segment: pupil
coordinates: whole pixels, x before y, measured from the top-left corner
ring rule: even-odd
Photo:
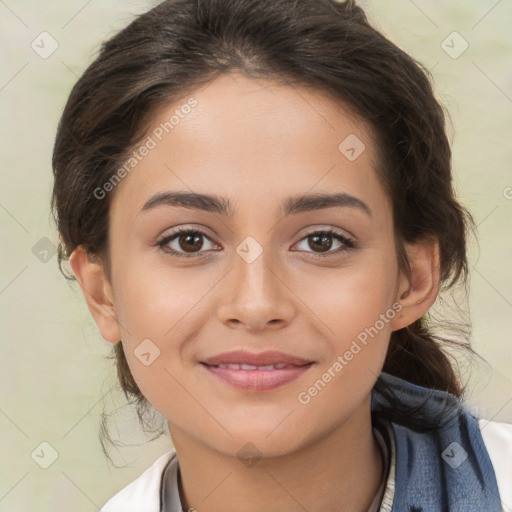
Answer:
[[[311,237],[314,241],[313,244],[319,246],[321,250],[328,250],[331,248],[332,244],[331,236],[323,234],[324,235],[314,235]],[[323,243],[325,244],[327,241],[327,247],[324,245],[320,245]],[[314,248],[312,244],[310,242],[310,248]]]

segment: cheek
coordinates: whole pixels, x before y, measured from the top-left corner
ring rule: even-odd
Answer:
[[[397,274],[391,270],[395,267],[393,257],[387,258],[383,255],[370,254],[354,263],[338,269],[321,269],[313,270],[298,277],[294,288],[308,306],[313,314],[318,318],[325,327],[325,335],[331,339],[344,340],[356,336],[361,330],[374,324],[381,313],[385,313],[392,305],[395,293]]]
[[[368,273],[363,275],[355,271],[344,279],[344,284],[331,289],[327,298],[318,293],[311,297],[312,304],[316,304],[321,317],[326,326],[323,339],[323,357],[319,365],[299,390],[295,398],[300,412],[297,418],[323,418],[324,425],[335,425],[346,420],[356,410],[369,394],[383,366],[388,346],[391,329],[391,321],[397,312],[393,305],[390,290],[392,284],[388,278],[375,282]]]
[[[131,372],[141,391],[154,407],[162,413],[182,409],[184,403],[190,403],[190,398],[180,385],[183,380],[183,372],[189,369],[192,364],[190,355],[195,343],[191,342],[196,331],[201,330],[211,316],[204,312],[210,303],[207,298],[212,292],[219,278],[215,272],[202,270],[198,267],[188,267],[174,268],[164,263],[152,264],[134,257],[118,258],[113,268],[122,269],[114,277],[116,297],[116,311],[121,327],[123,348]]]
[[[119,262],[118,268],[122,268],[123,272],[119,277],[116,289],[116,313],[125,330],[125,339],[130,339],[133,335],[159,339],[166,338],[182,330],[184,325],[190,324],[188,318],[193,315],[202,307],[205,295],[214,288],[218,278],[213,272],[197,267],[173,267],[164,263],[148,263],[149,257],[144,262],[142,258],[138,263],[134,257]]]
[[[324,278],[319,274],[307,278],[309,282],[303,281],[311,291],[307,296],[308,307],[322,320],[316,324],[322,326],[322,331],[319,337],[324,357],[316,370],[302,390],[302,397],[298,397],[301,404],[312,404],[312,409],[325,411],[334,417],[339,413],[332,409],[332,404],[340,401],[340,396],[349,409],[356,406],[370,390],[383,365],[388,346],[391,329],[391,322],[401,305],[394,303],[397,274],[394,253],[390,250],[378,253],[370,251],[353,265],[326,273]]]

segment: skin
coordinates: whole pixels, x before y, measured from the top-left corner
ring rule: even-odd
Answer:
[[[438,243],[426,242],[405,246],[413,272],[411,282],[399,271],[395,249],[391,204],[375,171],[376,149],[368,126],[342,106],[318,91],[253,80],[235,73],[219,78],[191,94],[199,103],[117,186],[111,203],[110,232],[111,281],[106,278],[102,262],[77,247],[70,262],[103,338],[113,343],[122,341],[128,364],[143,394],[166,419],[180,464],[183,506],[207,512],[231,510],[330,511],[366,511],[381,481],[382,461],[371,429],[370,392],[382,368],[391,331],[407,326],[427,311],[437,296],[439,284]],[[199,361],[220,353],[242,348],[252,352],[275,349],[316,362],[301,378],[269,392],[240,391],[210,377]],[[164,205],[141,211],[145,203],[156,194],[175,190],[218,195],[232,201],[233,217],[177,206]],[[297,399],[349,349],[353,340],[399,302],[401,309],[307,405]],[[371,215],[351,206],[334,207],[282,216],[280,205],[291,196],[320,193],[345,192],[362,200],[371,210]],[[197,245],[201,258],[174,257],[154,244],[179,226],[206,232]],[[337,252],[343,245],[333,237],[327,258],[308,235],[323,229],[332,229],[350,238],[357,245],[349,251]],[[349,134],[355,134],[367,147],[357,159],[351,162],[337,148]],[[161,355],[146,367],[133,352],[144,338],[157,345]],[[263,249],[261,255],[249,264],[235,250],[247,236],[253,237]],[[158,110],[151,127],[167,120],[187,99]],[[236,453],[249,442],[258,455],[256,463],[248,467]],[[179,237],[167,245],[186,255],[194,249],[179,243]]]

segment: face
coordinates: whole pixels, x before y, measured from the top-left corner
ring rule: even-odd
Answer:
[[[368,395],[382,367],[397,306],[399,275],[395,250],[391,205],[375,171],[376,149],[370,133],[361,121],[319,92],[231,75],[224,75],[177,103],[160,110],[153,120],[136,164],[116,187],[111,206],[110,227],[111,284],[117,322],[128,364],[143,394],[156,409],[168,419],[171,435],[185,435],[222,453],[234,455],[249,441],[265,455],[289,453],[345,425],[352,418],[368,418]],[[227,366],[239,362],[250,367]],[[192,194],[179,199],[178,193]]]

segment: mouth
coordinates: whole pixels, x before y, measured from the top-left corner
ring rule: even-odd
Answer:
[[[218,355],[201,362],[202,367],[204,367],[210,376],[223,383],[241,390],[255,392],[272,390],[294,381],[304,375],[316,362],[275,351],[269,351],[256,354],[244,351],[236,351]]]
[[[216,368],[251,371],[258,370],[264,370],[268,371],[269,370],[297,368],[297,365],[281,364],[271,365],[259,366],[248,364],[221,364],[217,365],[207,365]]]

